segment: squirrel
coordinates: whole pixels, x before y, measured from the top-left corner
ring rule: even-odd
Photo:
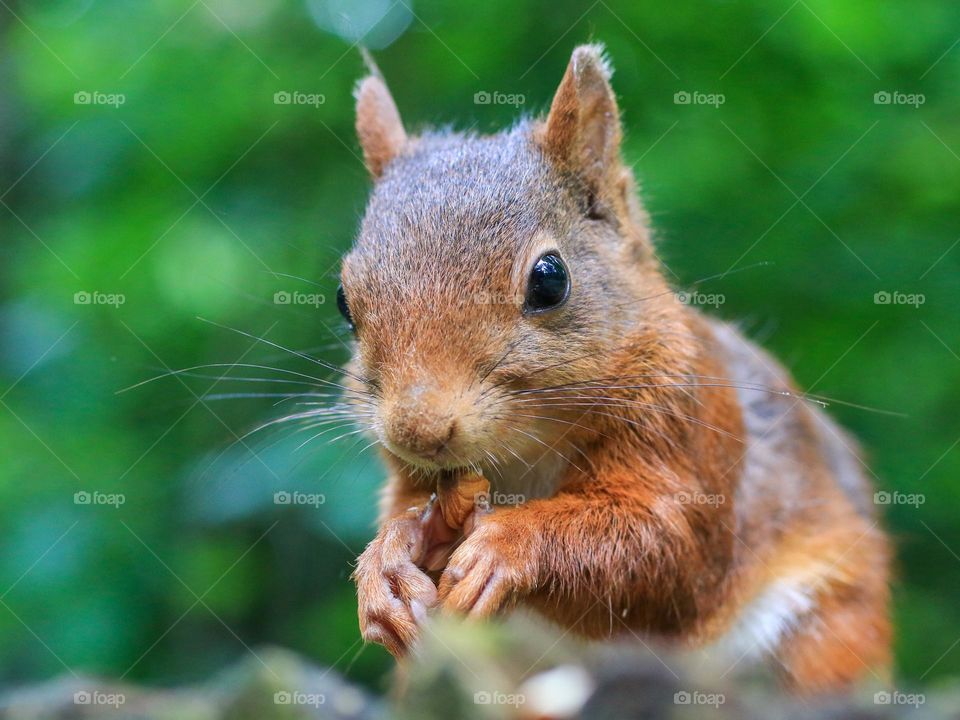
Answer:
[[[872,676],[886,682],[890,661],[889,542],[877,518],[856,443],[794,385],[784,368],[730,324],[708,317],[678,297],[664,277],[633,174],[621,157],[621,122],[603,46],[590,44],[576,47],[545,118],[526,119],[492,136],[438,130],[409,135],[377,66],[356,87],[356,130],[373,187],[354,245],[343,259],[337,303],[353,332],[353,357],[346,367],[346,401],[378,441],[389,476],[381,497],[378,532],[355,566],[361,635],[402,658],[414,647],[429,611],[487,618],[516,607],[526,607],[584,639],[649,638],[765,662],[797,693],[835,691]],[[492,489],[459,529],[446,523],[435,502],[439,479],[482,476]]]

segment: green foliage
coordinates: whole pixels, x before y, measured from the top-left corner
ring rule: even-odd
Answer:
[[[197,678],[260,642],[284,642],[368,685],[380,683],[389,661],[380,648],[359,649],[349,565],[370,535],[381,468],[356,435],[325,445],[348,427],[298,447],[312,433],[245,433],[290,408],[297,398],[203,399],[220,393],[287,392],[299,386],[216,379],[224,368],[209,368],[116,392],[166,371],[213,363],[249,363],[326,376],[324,368],[197,317],[338,363],[347,356],[334,304],[275,304],[276,292],[334,295],[339,254],[349,245],[368,186],[353,135],[351,87],[362,71],[357,51],[313,22],[324,3],[268,0],[151,3],[25,0],[1,9],[3,89],[0,231],[0,517],[5,532],[0,564],[0,669],[11,682],[50,676],[68,668],[161,682]],[[741,322],[790,366],[803,388],[847,401],[906,413],[898,418],[835,404],[831,411],[862,440],[882,488],[925,495],[925,503],[884,508],[899,548],[897,616],[899,670],[910,679],[960,672],[960,529],[953,509],[960,497],[956,410],[960,395],[958,200],[960,176],[958,7],[942,0],[910,5],[742,0],[724,3],[530,2],[438,3],[415,3],[377,30],[378,58],[409,127],[448,123],[487,132],[546,108],[575,43],[602,39],[610,51],[626,126],[625,157],[637,166],[665,260],[678,286],[741,268],[698,289],[725,297],[716,314]],[[922,306],[874,304],[879,291],[924,294]],[[522,107],[473,103],[478,91],[524,95]],[[324,494],[317,505],[275,505],[279,491]],[[77,92],[123,93],[123,105],[75,103]],[[120,306],[74,303],[77,292],[123,294]],[[677,92],[723,94],[723,105],[676,104]],[[924,95],[922,106],[874,103],[882,91]],[[323,104],[275,104],[275,92],[323,94]],[[123,495],[123,505],[76,504],[79,491]],[[237,367],[229,376],[290,379],[282,373]]]

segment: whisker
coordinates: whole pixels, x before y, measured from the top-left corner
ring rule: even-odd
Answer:
[[[733,439],[742,444],[743,442],[740,438],[721,428],[694,416],[674,411],[666,407],[633,399],[601,396],[555,396],[546,400],[551,401],[538,404],[530,404],[526,407],[543,408],[588,407],[598,406],[613,407],[640,407],[664,415],[690,422]],[[580,401],[572,403],[564,402],[552,402],[552,400],[564,401],[570,399]],[[529,400],[520,400],[519,403],[527,403]]]
[[[241,368],[266,370],[294,376],[312,381],[310,384],[318,383],[327,386],[334,387],[343,391],[369,397],[372,393],[355,389],[335,382],[292,370],[250,363],[209,363],[176,370],[170,370],[150,378],[141,381],[125,388],[115,391],[115,394],[121,394],[138,388],[142,386],[164,378],[185,374],[197,370],[217,368]],[[221,379],[227,380],[231,377],[224,375]]]
[[[604,378],[596,381],[582,381],[541,388],[523,389],[511,392],[512,395],[534,395],[552,392],[560,392],[577,389],[584,390],[628,390],[662,388],[667,389],[679,389],[695,387],[706,388],[725,388],[764,392],[768,394],[793,398],[799,401],[806,401],[827,408],[832,401],[838,404],[847,404],[841,401],[834,401],[817,396],[800,394],[788,391],[750,383],[740,383],[735,381],[711,383],[660,383],[595,385],[590,383],[603,382]],[[649,375],[625,376],[621,378],[610,378],[614,380],[648,377],[698,377],[692,376],[659,374]],[[888,411],[876,410],[885,414]]]
[[[500,440],[500,445],[505,449],[512,455],[522,464],[528,469],[526,470],[532,470],[532,466],[528,463],[512,448],[506,443]]]
[[[523,430],[513,425],[508,424],[508,427],[514,431],[520,433],[542,445],[549,450],[555,453],[566,462],[569,463],[582,473],[584,472],[582,469],[561,453],[556,448],[546,444],[544,441],[534,435]]]
[[[220,381],[243,382],[253,382],[315,386],[316,381],[299,380],[280,378],[270,378],[228,375],[219,375],[191,372],[187,369],[176,372],[181,376],[199,379],[208,379]],[[270,368],[274,370],[282,370],[279,368]],[[232,365],[230,367],[240,367]]]
[[[303,442],[294,449],[295,453],[312,441],[330,432],[333,432],[354,423],[355,421],[351,419],[346,422],[342,422],[339,424],[326,429],[312,436]],[[353,432],[338,436],[329,441],[330,443],[358,432],[364,432],[373,428],[371,427],[364,426]]]
[[[475,384],[482,384],[503,362],[516,347],[520,343],[520,339],[518,339],[509,344],[507,349],[504,353],[486,372],[483,376],[471,383],[471,387]]]
[[[199,475],[199,480],[202,480],[224,455],[239,444],[243,444],[250,454],[249,458],[235,468],[235,472],[240,470],[252,461],[257,458],[259,454],[274,447],[280,443],[299,433],[333,422],[339,422],[342,418],[330,418],[314,423],[309,423],[299,428],[293,429],[289,434],[283,434],[275,440],[260,447],[255,451],[242,441],[254,431],[236,439],[214,457]]]
[[[518,414],[514,414],[510,417],[522,417],[530,419],[560,422],[564,424],[577,426],[585,429],[592,430],[601,436],[610,439],[610,436],[585,426],[558,418],[547,416]],[[583,457],[592,468],[593,466],[593,461],[588,455],[564,435],[560,437],[557,441],[563,441]],[[499,443],[512,454],[530,471],[534,468],[525,461],[504,442]],[[494,416],[504,420],[509,420],[510,418],[502,416]],[[566,457],[561,455],[567,462],[571,462]]]
[[[316,393],[218,393],[199,396],[204,400],[250,399],[259,398],[278,398],[290,399],[300,397],[317,397]]]
[[[596,403],[592,405],[586,404],[587,409],[583,411],[581,417],[590,414],[595,414],[619,420],[646,431],[652,432],[664,440],[672,446],[676,446],[676,439],[666,434],[653,426],[649,423],[644,423],[619,415],[598,411],[596,407],[602,407],[602,405]],[[538,418],[545,420],[560,420],[558,419],[546,416]],[[555,405],[543,406],[546,407],[559,407]]]
[[[591,379],[540,388],[522,389],[510,392],[513,394],[531,394],[580,386],[584,389],[639,389],[659,387],[675,388],[692,387],[726,387],[745,390],[753,390],[809,402],[824,407],[835,404],[871,412],[879,414],[906,417],[906,414],[854,403],[818,394],[805,393],[772,387],[757,383],[743,382],[720,376],[689,374],[656,373]],[[716,381],[712,383],[671,383],[636,385],[596,385],[592,383],[607,382],[614,382],[639,378],[667,378],[698,379]]]
[[[537,368],[518,377],[509,377],[487,388],[481,395],[482,397],[495,390],[512,381],[526,380],[534,375],[568,364],[590,357],[595,353],[590,352]]]
[[[343,341],[338,338],[337,342],[332,342],[300,349],[299,352],[306,353],[328,352],[334,350],[342,350],[344,347]],[[271,361],[285,359],[289,355],[286,353],[279,353],[275,354],[267,353],[261,358],[265,361]],[[337,335],[336,329],[332,328],[334,335]]]
[[[329,408],[325,409],[319,409],[297,413],[270,420],[260,425],[237,438],[236,442],[242,442],[252,435],[265,429],[272,426],[284,424],[298,420],[323,417],[336,418],[350,418],[354,417],[355,413],[345,409],[339,408]]]
[[[326,470],[320,476],[317,480],[320,481],[327,477],[331,471],[345,463],[348,456],[352,454],[354,449],[364,440],[362,436],[356,441],[334,461],[330,463]],[[302,457],[293,467],[297,468],[311,457],[309,453],[305,453]],[[345,471],[345,467],[341,467],[340,473],[333,482],[339,481]]]
[[[293,355],[314,363],[329,370],[346,375],[361,383],[366,384],[366,379],[360,377],[346,369],[304,353],[287,348],[272,341],[254,335],[245,331],[227,326],[198,316],[198,320],[222,329],[233,332],[253,340],[287,352]]]
[[[576,422],[569,421],[565,419],[548,416],[538,415],[531,415],[519,413],[511,413],[509,417],[501,416],[493,416],[502,419],[508,419],[514,417],[521,417],[529,419],[552,421],[557,422],[587,430],[594,432],[601,436],[612,440],[613,438],[590,427],[585,426]],[[535,405],[529,406],[534,408],[543,407],[549,407],[553,408],[558,407],[568,407],[565,405],[554,405]],[[570,407],[574,407],[572,404]]]
[[[327,441],[328,445],[334,443],[341,439],[360,433],[368,431],[368,427],[363,427],[352,431],[338,436]]]
[[[328,285],[315,282],[308,279],[291,274],[264,270],[263,272],[266,272],[274,276],[278,276],[296,280],[304,282],[314,286],[326,289]]]

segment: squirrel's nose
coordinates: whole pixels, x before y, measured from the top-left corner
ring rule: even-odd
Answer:
[[[390,443],[398,448],[429,460],[435,459],[453,438],[457,431],[457,422],[432,393],[425,392],[421,389],[415,389],[400,400],[393,403],[385,420],[386,436]]]

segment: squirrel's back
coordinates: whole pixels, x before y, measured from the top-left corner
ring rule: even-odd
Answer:
[[[731,581],[739,586],[732,592],[740,597],[739,612],[716,642],[733,656],[775,654],[797,676],[820,673],[824,665],[836,664],[838,676],[862,671],[860,656],[872,656],[889,641],[890,628],[884,610],[888,601],[886,562],[890,554],[886,538],[878,526],[872,488],[856,444],[819,406],[799,393],[782,366],[727,322],[708,321],[725,361],[729,381],[736,384],[743,421],[745,446],[735,500],[736,541]],[[803,637],[808,633],[826,634],[833,651],[807,649]],[[862,618],[859,626],[844,627],[843,613],[856,609]],[[873,558],[873,565],[864,565],[863,557]],[[791,635],[802,639],[786,644]]]

